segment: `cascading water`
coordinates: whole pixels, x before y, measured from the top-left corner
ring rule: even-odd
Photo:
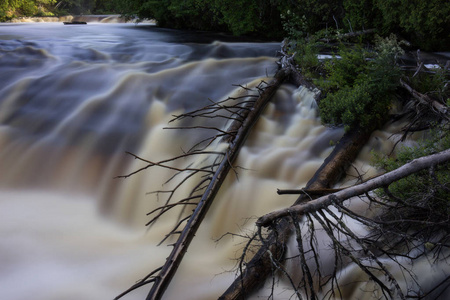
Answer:
[[[210,133],[206,131],[164,130],[173,115],[201,107],[239,92],[237,85],[255,85],[276,71],[275,55],[279,43],[227,42],[228,37],[164,30],[148,25],[90,23],[85,26],[64,26],[58,23],[34,24],[0,24],[0,295],[5,299],[15,300],[28,299],[112,299],[148,273],[163,264],[170,248],[156,245],[173,226],[174,220],[163,218],[146,233],[144,224],[148,221],[147,212],[160,205],[156,196],[148,193],[160,189],[171,175],[164,169],[146,170],[127,179],[113,179],[143,166],[123,152],[130,151],[144,158],[156,161],[176,156]],[[234,279],[233,267],[243,245],[229,237],[214,241],[228,232],[243,233],[254,230],[254,218],[293,203],[295,196],[276,196],[276,189],[303,187],[331,150],[331,141],[337,141],[343,132],[339,129],[327,129],[320,124],[311,92],[283,84],[253,130],[238,158],[239,177],[230,174],[202,225],[165,297],[169,299],[216,299]],[[376,133],[356,164],[361,167],[367,160],[369,150],[374,147],[390,149],[389,132]],[[148,289],[142,288],[131,293],[128,299],[144,299]],[[275,299],[289,299],[291,292],[281,290]],[[366,165],[364,171],[368,177],[376,171]]]

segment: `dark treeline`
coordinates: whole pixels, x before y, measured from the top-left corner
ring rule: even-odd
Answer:
[[[113,0],[115,9],[120,13],[137,16],[141,18],[151,18],[156,20],[160,26],[173,28],[224,31],[230,32],[236,35],[250,35],[272,39],[281,39],[292,31],[305,35],[327,28],[339,29],[345,32],[355,31],[372,28],[376,29],[380,35],[386,35],[394,33],[425,50],[449,50],[450,43],[450,2],[439,0],[323,0],[219,0]]]
[[[311,34],[323,29],[332,28],[348,32],[374,28],[381,36],[393,32],[424,50],[449,50],[450,43],[450,2],[438,0],[313,0],[194,0],[2,0],[0,4],[0,22],[19,16],[47,16],[69,14],[89,14],[118,13],[134,17],[155,19],[159,26],[183,29],[192,29],[230,32],[235,35],[249,35],[270,39],[280,39],[293,32],[302,35]]]

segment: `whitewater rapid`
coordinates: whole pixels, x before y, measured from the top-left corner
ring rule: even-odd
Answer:
[[[5,299],[20,300],[32,297],[37,300],[112,299],[162,264],[171,249],[165,245],[156,246],[177,221],[172,217],[162,219],[147,232],[144,224],[149,220],[145,214],[162,203],[152,192],[162,188],[172,173],[164,169],[149,170],[125,179],[114,179],[144,166],[124,152],[129,151],[147,159],[157,161],[179,155],[211,132],[204,131],[165,130],[173,116],[240,93],[240,86],[252,86],[275,75],[278,44],[239,40],[221,35],[161,29],[151,25],[89,23],[84,26],[65,26],[60,23],[0,24],[0,262],[0,293]],[[343,133],[342,129],[324,128],[317,114],[317,106],[310,91],[285,84],[278,91],[251,133],[236,162],[238,176],[233,172],[228,176],[166,294],[164,299],[217,299],[235,278],[234,267],[243,247],[242,240],[228,236],[216,241],[229,232],[245,234],[253,231],[256,218],[272,210],[292,205],[296,196],[277,196],[277,189],[302,188],[318,168]],[[377,131],[354,165],[368,177],[378,172],[368,164],[371,150],[389,151],[395,139],[390,138],[398,128]],[[141,287],[123,299],[144,299],[149,289]],[[275,299],[290,299],[292,293],[281,285]],[[271,290],[263,290],[260,295],[269,295]]]

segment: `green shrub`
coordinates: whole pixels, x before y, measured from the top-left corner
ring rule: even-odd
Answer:
[[[448,217],[450,214],[450,163],[435,166],[432,170],[423,170],[400,180],[394,183],[389,186],[389,193],[385,190],[381,189],[377,191],[377,195],[381,198],[396,205],[398,209],[384,216],[387,219],[398,218],[400,213],[402,218],[407,219],[424,221],[431,220],[435,223],[443,222],[448,224]],[[395,157],[382,157],[379,155],[374,155],[374,165],[388,172],[394,170],[416,158],[436,153],[450,148],[450,131],[448,125],[438,127],[431,131],[427,137],[419,141],[417,146],[413,147],[405,147],[400,149]]]
[[[323,123],[332,126],[344,126],[347,130],[351,128],[362,128],[380,125],[387,116],[394,97],[394,92],[399,82],[400,70],[396,63],[397,56],[401,53],[401,49],[394,36],[387,39],[379,39],[373,52],[360,47],[350,48],[342,47],[338,53],[341,58],[335,58],[325,63],[325,76],[315,82],[323,89],[326,95],[319,103],[320,113]]]
[[[37,14],[38,10],[38,9],[35,4],[32,0],[27,0],[23,1],[21,6],[20,6],[19,10],[23,16],[33,16]]]
[[[342,47],[334,59],[325,61],[324,65],[326,72],[326,77],[316,83],[326,91],[335,91],[341,88],[353,86],[359,75],[364,73],[367,67],[367,60],[372,56],[370,52],[364,49],[360,46],[356,46],[352,48]]]
[[[300,68],[303,75],[308,78],[316,78],[320,72],[319,70],[323,67],[317,56],[320,48],[320,43],[316,43],[316,37],[314,36],[307,39],[305,38],[290,44],[290,49],[289,54],[292,55],[295,51],[295,56],[294,58],[296,65]]]
[[[285,13],[281,13],[280,15],[282,22],[283,29],[287,35],[288,38],[292,40],[302,40],[307,36],[308,32],[307,23],[307,19],[305,15],[300,16],[291,12],[289,9]]]

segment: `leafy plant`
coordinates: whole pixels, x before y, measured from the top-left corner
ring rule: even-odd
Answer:
[[[321,118],[324,123],[331,126],[344,126],[346,130],[357,127],[362,128],[379,125],[388,114],[400,76],[400,70],[396,63],[397,56],[401,53],[401,48],[394,36],[386,39],[378,39],[375,49],[371,51],[364,49],[360,46],[352,48],[342,47],[335,58],[324,63],[325,76],[315,82],[326,92],[325,98],[320,101],[319,106]]]
[[[304,39],[307,35],[308,31],[307,24],[307,19],[305,15],[301,16],[293,13],[289,10],[287,10],[286,13],[281,13],[280,15],[282,22],[283,29],[286,33],[288,38],[292,40],[300,40]]]
[[[388,189],[382,189],[377,191],[377,195],[381,198],[396,205],[395,206],[399,208],[391,213],[387,212],[384,218],[388,219],[397,218],[399,213],[405,219],[421,220],[422,221],[431,220],[435,223],[444,222],[443,224],[448,223],[448,217],[450,213],[450,164],[445,164],[441,165],[437,165],[432,169],[419,172],[402,179],[390,185]],[[395,157],[385,157],[374,154],[374,165],[387,171],[394,170],[413,159],[439,152],[450,148],[450,137],[449,124],[438,126],[434,129],[414,147],[404,147],[400,149]]]

